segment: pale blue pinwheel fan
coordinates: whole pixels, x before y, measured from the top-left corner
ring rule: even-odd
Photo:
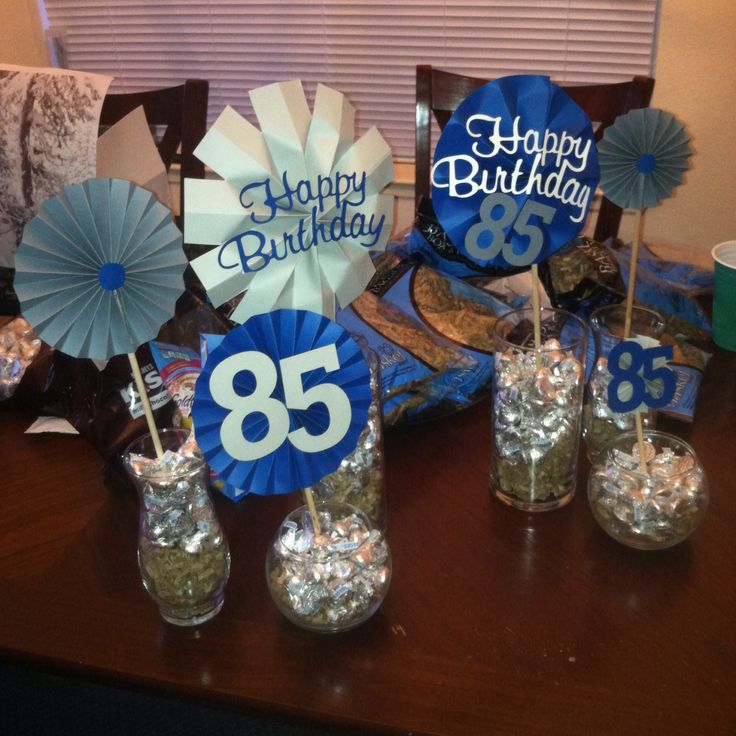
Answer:
[[[656,206],[660,200],[670,197],[675,187],[682,183],[683,173],[688,169],[688,160],[691,154],[688,137],[683,127],[672,114],[655,108],[635,109],[616,119],[615,123],[607,128],[598,146],[598,153],[601,177],[600,186],[606,197],[621,208],[642,209]]]
[[[156,336],[162,324],[173,316],[176,302],[183,291],[183,273],[187,263],[182,247],[182,237],[168,209],[159,203],[151,193],[127,181],[112,179],[92,179],[67,187],[57,196],[45,202],[38,213],[26,226],[16,257],[15,289],[21,302],[23,315],[45,342],[74,357],[107,359],[115,355],[134,352],[138,346]]]

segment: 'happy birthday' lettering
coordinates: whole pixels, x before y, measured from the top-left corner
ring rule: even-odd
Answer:
[[[488,194],[499,192],[514,195],[534,193],[569,204],[577,209],[577,215],[570,218],[574,222],[582,222],[585,218],[591,190],[590,185],[583,185],[574,175],[586,169],[592,142],[572,136],[565,132],[558,134],[547,129],[542,136],[537,130],[520,131],[520,116],[514,118],[511,135],[503,136],[500,130],[502,118],[481,114],[469,116],[465,127],[469,137],[476,139],[471,148],[475,157],[465,154],[444,157],[435,163],[432,170],[432,184],[438,188],[448,188],[450,196],[463,199],[481,192]],[[495,170],[481,169],[477,158],[489,159],[501,154],[512,156],[522,153],[533,157],[529,169],[523,171],[524,159],[519,157],[510,172],[504,164],[496,166]],[[444,166],[447,170],[446,183],[437,181],[435,175]],[[543,171],[548,165],[554,167],[552,172]],[[490,133],[486,132],[490,123]]]
[[[299,180],[293,186],[289,180],[288,172],[284,172],[281,179],[282,191],[275,191],[272,179],[247,184],[240,192],[240,203],[247,211],[262,203],[267,209],[266,213],[250,212],[247,217],[255,226],[269,223],[281,213],[299,216],[294,228],[278,237],[268,237],[255,227],[236,235],[222,245],[218,253],[218,265],[225,270],[240,268],[244,272],[255,272],[264,269],[272,260],[279,261],[317,246],[349,238],[367,249],[373,247],[379,240],[386,218],[351,210],[366,203],[367,172],[344,174],[337,172],[331,176],[318,175],[315,180]]]
[[[267,238],[261,231],[254,229],[236,235],[221,246],[218,255],[218,263],[222,269],[241,268],[243,272],[254,272],[262,270],[273,260],[279,261],[322,244],[338,241],[349,237],[367,249],[373,247],[378,241],[385,222],[385,214],[377,219],[375,213],[367,217],[363,212],[355,212],[350,216],[347,201],[343,201],[339,212],[329,220],[318,220],[318,207],[313,207],[311,217],[300,218],[294,232],[284,232],[281,238]]]
[[[362,172],[359,177],[356,173],[348,174],[335,173],[333,177],[318,175],[315,181],[299,180],[294,187],[289,182],[288,171],[282,174],[283,193],[273,193],[271,179],[247,184],[240,192],[240,202],[244,208],[249,209],[256,203],[251,192],[261,190],[263,203],[269,208],[269,212],[262,219],[251,213],[250,218],[256,224],[266,224],[275,218],[279,212],[292,213],[296,204],[306,209],[316,203],[316,209],[319,214],[323,214],[332,209],[339,209],[343,203],[355,207],[362,205],[366,198],[366,173]]]

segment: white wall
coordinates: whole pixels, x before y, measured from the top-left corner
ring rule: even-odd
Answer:
[[[673,112],[686,126],[694,152],[684,185],[677,190],[676,195],[645,215],[644,236],[646,240],[675,245],[687,245],[706,253],[716,243],[736,238],[736,2],[732,0],[663,0],[654,93],[651,105]]]
[[[0,16],[3,20],[0,24],[0,62],[34,66],[47,66],[49,62],[48,55],[36,0],[0,0]]]

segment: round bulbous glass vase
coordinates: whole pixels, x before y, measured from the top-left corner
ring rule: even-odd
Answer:
[[[164,621],[181,626],[194,626],[209,620],[219,612],[224,602],[224,591],[230,570],[230,554],[228,544],[215,512],[208,490],[208,468],[189,432],[181,429],[165,429],[158,432],[164,455],[158,459],[152,436],[148,434],[130,444],[124,454],[125,466],[139,493],[140,503],[138,546],[138,563],[143,585],[158,607]]]
[[[604,531],[623,545],[642,550],[656,550],[668,548],[687,539],[700,524],[708,507],[709,493],[705,472],[692,447],[682,440],[670,434],[646,429],[643,434],[645,458],[640,462],[636,432],[623,433],[609,443],[590,471],[588,483],[588,499],[593,516]]]
[[[353,629],[368,620],[380,607],[387,593],[391,577],[391,554],[383,533],[374,527],[365,513],[348,504],[327,501],[316,504],[320,529],[316,530],[306,505],[291,512],[281,524],[269,549],[266,560],[266,577],[269,590],[277,607],[288,620],[301,628],[320,633],[336,633]]]

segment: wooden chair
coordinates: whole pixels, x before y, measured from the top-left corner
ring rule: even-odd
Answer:
[[[209,82],[205,80],[191,79],[182,85],[155,90],[133,93],[108,94],[103,103],[100,121],[100,128],[112,125],[139,106],[143,106],[149,126],[165,126],[165,131],[157,144],[160,156],[167,170],[171,167],[176,152],[180,147],[180,219],[184,213],[184,178],[204,178],[204,165],[192,153],[206,132]]]
[[[418,65],[416,69],[416,112],[415,203],[417,208],[422,197],[429,197],[431,190],[431,112],[442,130],[455,110],[469,94],[490,81],[434,69],[429,65]],[[632,109],[647,107],[651,98],[655,79],[636,75],[630,82],[564,87],[565,91],[588,115],[592,121],[600,123],[595,132],[596,141],[600,139],[606,127],[612,124],[616,118]],[[621,209],[602,197],[594,234],[596,240],[601,241],[617,235],[621,217]]]

